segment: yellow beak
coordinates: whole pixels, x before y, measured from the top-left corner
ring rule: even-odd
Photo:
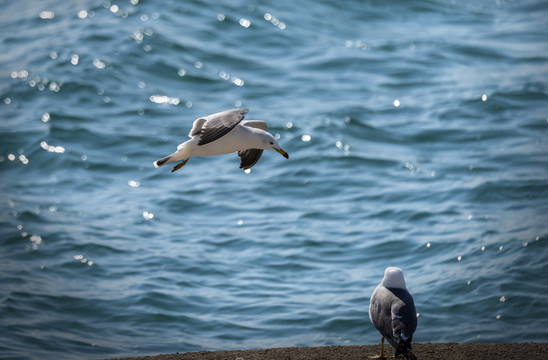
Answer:
[[[274,150],[276,151],[287,159],[289,159],[289,156],[287,152],[281,148],[275,148]]]

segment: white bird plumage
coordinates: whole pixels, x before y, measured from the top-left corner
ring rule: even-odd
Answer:
[[[190,140],[180,144],[175,152],[153,163],[156,168],[177,161],[183,161],[174,167],[172,172],[177,170],[184,166],[192,156],[212,156],[237,152],[241,159],[240,168],[246,170],[252,167],[260,158],[264,150],[273,150],[288,158],[288,154],[279,145],[276,139],[269,133],[267,124],[260,120],[252,120],[242,121],[249,109],[232,109],[196,119],[189,133]]]

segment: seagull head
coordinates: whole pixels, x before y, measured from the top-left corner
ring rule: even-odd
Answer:
[[[403,273],[401,269],[397,267],[388,267],[385,271],[383,279],[381,283],[384,287],[391,288],[397,288],[406,289],[406,284],[404,278]]]
[[[287,152],[281,148],[277,141],[270,133],[266,132],[265,132],[261,140],[262,142],[262,149],[267,150],[273,150],[277,152],[283,156],[287,159],[289,159],[289,156]]]

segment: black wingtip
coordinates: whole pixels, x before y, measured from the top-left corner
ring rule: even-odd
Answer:
[[[155,167],[159,167],[162,166],[167,163],[171,156],[166,156],[168,157],[165,157],[161,159],[154,162]]]
[[[404,359],[413,360],[417,360],[416,356],[415,356],[411,350],[411,346],[410,342],[406,343],[400,343],[397,348],[394,356],[397,358],[400,354],[404,356],[406,358]]]

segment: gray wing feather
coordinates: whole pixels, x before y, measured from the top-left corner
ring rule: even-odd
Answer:
[[[198,143],[199,146],[215,141],[225,135],[238,125],[245,116],[249,110],[247,109],[233,109],[207,116],[202,123],[203,125],[200,130],[200,139]]]
[[[387,338],[390,336],[390,340],[392,336],[391,319],[390,311],[392,300],[392,294],[385,288],[378,287],[376,288],[370,301],[370,317],[373,324],[379,331],[383,336]]]
[[[245,120],[247,121],[242,121],[242,125],[259,129],[266,131],[268,131],[268,128],[267,123],[261,120]]]
[[[260,149],[248,149],[246,150],[238,151],[238,156],[240,156],[241,160],[240,168],[246,170],[250,168],[257,163],[261,156],[264,150]]]
[[[374,325],[385,338],[396,348],[403,342],[410,344],[414,332],[417,326],[416,312],[413,299],[407,290],[403,289],[390,289],[382,287],[377,289],[374,293],[371,299],[370,316]]]
[[[194,121],[193,126],[189,134],[189,137],[193,137],[200,134],[202,130],[202,127],[206,120],[206,118],[199,118]]]
[[[394,293],[399,300],[392,305],[391,313],[393,317],[392,324],[393,332],[394,336],[398,337],[406,341],[412,339],[413,334],[417,326],[417,321],[416,312],[413,299],[407,290],[400,289],[395,289]]]

